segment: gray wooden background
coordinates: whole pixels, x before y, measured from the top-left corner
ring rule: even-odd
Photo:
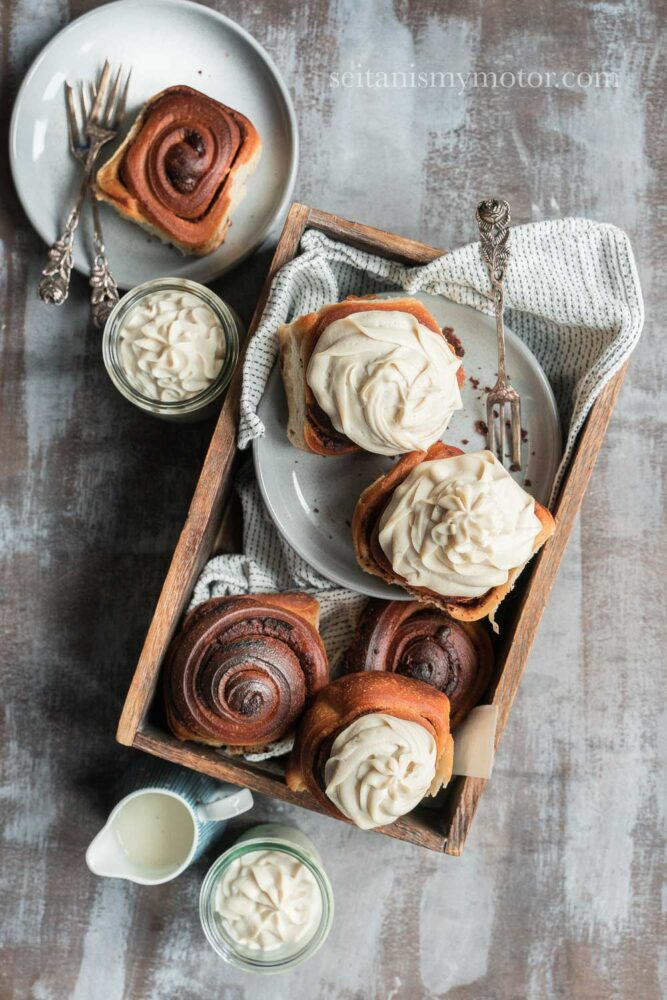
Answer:
[[[212,426],[171,427],[138,414],[115,392],[103,369],[98,334],[86,328],[86,282],[77,276],[70,304],[58,311],[41,306],[34,291],[45,250],[15,200],[4,146],[1,153],[2,325],[2,727],[1,996],[33,999],[215,998],[453,998],[465,1000],[656,998],[667,993],[667,961],[660,893],[664,867],[665,763],[666,552],[664,504],[667,487],[665,277],[667,237],[665,116],[666,2],[419,0],[216,1],[216,6],[257,36],[281,67],[293,94],[301,129],[302,153],[296,197],[316,206],[448,248],[473,239],[475,203],[496,191],[509,198],[517,222],[574,214],[617,223],[630,232],[648,305],[646,327],[540,632],[496,765],[463,859],[441,857],[264,800],[257,812],[294,821],[318,841],[336,890],[336,919],[328,944],[308,966],[278,979],[249,978],[226,967],[207,946],[197,921],[197,896],[209,857],[172,885],[151,889],[92,877],[84,866],[83,853],[111,804],[113,779],[133,754],[114,744],[114,729],[138,652],[195,484]],[[532,87],[427,89],[335,88],[329,74],[352,68],[398,71],[415,70],[616,73],[618,86]],[[72,18],[95,5],[87,0],[4,0],[2,7],[3,136],[20,79],[43,44]],[[248,319],[270,255],[265,251],[214,286]]]

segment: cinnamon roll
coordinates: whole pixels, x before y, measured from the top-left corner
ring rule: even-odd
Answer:
[[[372,671],[388,671],[428,683],[446,695],[450,702],[450,724],[453,732],[480,701],[490,681],[494,663],[492,645],[487,631],[482,623],[457,621],[438,608],[425,606],[419,602],[387,601],[373,599],[366,605],[359,622],[354,640],[344,659],[347,672]]]
[[[380,477],[363,492],[355,508],[352,525],[353,541],[358,562],[365,571],[402,586],[419,601],[437,606],[457,620],[477,620],[493,614],[530,558],[553,533],[556,525],[550,512],[523,490],[489,450],[465,454],[459,449],[437,442],[427,450],[404,455],[386,475]]]
[[[318,632],[319,603],[311,597],[301,594],[253,595],[210,599],[192,610],[169,648],[165,665],[164,692],[167,721],[176,738],[218,746],[264,747],[288,734],[310,700],[328,681],[328,663],[326,653]]]
[[[97,172],[95,190],[98,198],[112,204],[121,215],[137,223],[188,254],[204,255],[217,248],[224,240],[233,210],[243,196],[247,179],[257,165],[261,150],[259,135],[249,119],[237,111],[187,86],[173,86],[152,97],[144,106],[121,146]]]
[[[288,437],[296,447],[324,456],[342,455],[362,450],[384,455],[394,455],[427,447],[442,436],[454,411],[462,407],[460,390],[465,378],[458,353],[463,353],[459,341],[448,327],[443,332],[426,308],[413,298],[383,300],[370,295],[364,298],[352,297],[279,327],[280,365],[288,402]]]
[[[448,783],[452,773],[453,743],[449,728],[449,701],[446,695],[420,681],[394,673],[364,672],[343,676],[323,689],[303,717],[286,771],[286,782],[293,791],[308,790],[326,812],[339,818],[346,818],[364,830],[386,825],[414,809],[425,796],[434,795]]]

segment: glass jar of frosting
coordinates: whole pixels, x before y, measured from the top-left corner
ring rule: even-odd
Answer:
[[[217,953],[233,966],[248,971],[263,973],[288,971],[314,955],[326,939],[332,923],[334,906],[332,890],[317,850],[309,839],[295,828],[278,824],[264,824],[253,828],[245,834],[213,864],[203,883],[200,896],[200,917],[207,939]]]
[[[242,329],[239,318],[222,300],[203,285],[182,278],[164,278],[149,281],[134,288],[120,299],[107,320],[103,335],[103,354],[105,366],[116,388],[131,402],[144,411],[164,419],[191,422],[211,417],[219,408],[222,395],[229,383],[238,358],[239,340]]]

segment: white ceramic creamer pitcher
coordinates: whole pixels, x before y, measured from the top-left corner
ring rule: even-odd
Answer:
[[[121,878],[145,885],[157,885],[177,877],[224,831],[225,821],[252,808],[253,798],[249,790],[236,788],[195,772],[169,764],[156,764],[147,771],[145,766],[131,768],[123,784],[124,796],[113,809],[105,825],[90,844],[86,853],[86,862],[90,870],[98,876]]]

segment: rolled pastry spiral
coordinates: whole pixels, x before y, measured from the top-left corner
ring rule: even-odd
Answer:
[[[316,627],[320,607],[313,598],[299,594],[282,595],[253,595],[212,599],[198,606],[186,617],[182,630],[172,642],[165,666],[164,693],[168,725],[177,738],[219,746],[262,746],[282,738],[290,731],[312,697],[328,681],[328,660]]]
[[[205,242],[211,230],[216,228],[228,209],[224,192],[224,182],[244,141],[246,119],[232,109],[190,88],[181,86],[170,88],[149,104],[142,126],[125,152],[120,169],[122,181],[149,218],[179,243],[197,245]]]
[[[492,646],[486,629],[482,623],[456,621],[438,608],[425,606],[419,602],[385,601],[374,599],[367,604],[358,625],[356,635],[345,659],[347,672],[370,671],[388,671],[428,683],[446,695],[450,702],[450,723],[453,731],[480,701],[490,681],[494,663]]]
[[[408,753],[420,754],[424,762],[426,746],[433,746],[431,785],[424,793],[433,795],[449,781],[452,772],[453,744],[449,726],[449,699],[430,685],[398,674],[383,672],[363,672],[346,675],[330,683],[317,696],[301,720],[295,744],[287,764],[286,779],[289,789],[298,792],[308,790],[324,811],[339,818],[348,818],[365,828],[386,824],[396,818],[396,812],[389,816],[391,789],[387,792],[385,776],[379,772],[374,757],[382,757],[381,768],[391,755],[390,766],[396,769],[397,782],[402,782],[401,762],[394,751],[387,751],[388,727],[382,717],[398,720],[397,735]],[[355,817],[350,809],[345,814],[327,794],[327,787],[332,791],[332,777],[336,786],[332,792],[341,804],[348,797],[350,776],[347,771],[352,765],[355,771],[358,811]],[[413,747],[414,740],[400,722],[423,728],[425,748]],[[362,734],[367,747],[364,760],[357,760],[357,737]],[[377,801],[376,790],[383,797],[381,822],[376,822]],[[341,756],[346,742],[353,754],[344,761]],[[374,728],[377,732],[377,743],[369,743]],[[331,775],[331,761],[339,770],[338,775]],[[378,781],[383,783],[381,790],[372,787]],[[368,719],[371,724],[366,730],[363,719]],[[402,792],[405,802],[410,797]]]

